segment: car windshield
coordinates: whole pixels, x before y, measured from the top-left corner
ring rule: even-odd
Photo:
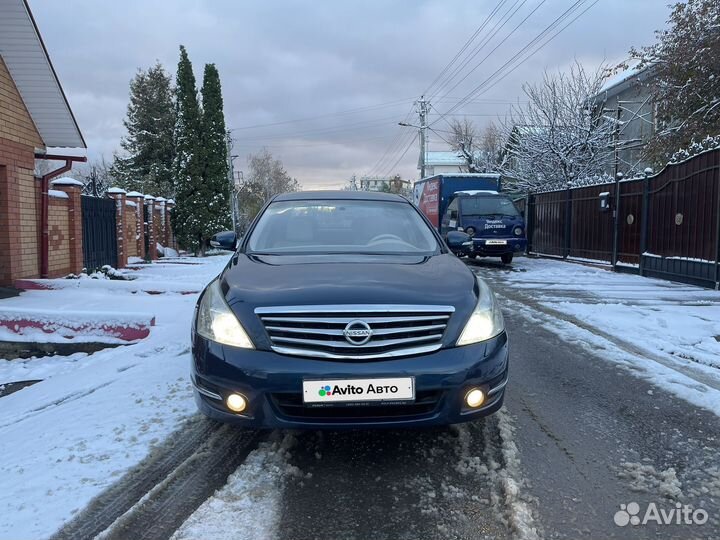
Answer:
[[[430,255],[438,252],[439,245],[433,232],[411,205],[399,202],[360,200],[300,200],[273,202],[261,216],[248,241],[248,252],[271,254],[308,254],[329,253]]]
[[[479,197],[463,198],[461,202],[462,206],[462,216],[487,216],[492,215],[511,216],[515,217],[520,215],[513,203],[510,199],[503,197],[487,197],[483,196]]]

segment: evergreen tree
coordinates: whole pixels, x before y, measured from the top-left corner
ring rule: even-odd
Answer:
[[[222,93],[218,70],[214,64],[206,64],[201,92],[202,98],[202,148],[203,170],[203,208],[205,212],[203,240],[209,239],[212,235],[220,231],[230,229],[232,224],[230,212],[227,145]]]
[[[130,83],[130,99],[124,124],[128,135],[122,139],[121,146],[124,151],[124,156],[115,155],[111,170],[112,174],[120,185],[129,191],[136,191],[157,196],[173,197],[172,169],[174,154],[173,131],[175,120],[171,78],[159,62],[146,71],[139,70]]]
[[[181,45],[176,79],[175,100],[176,121],[174,130],[175,152],[174,173],[176,206],[171,215],[173,228],[179,244],[185,248],[203,253],[205,222],[208,217],[208,209],[204,200],[201,136],[201,115],[197,97],[196,83],[191,64],[185,48]]]

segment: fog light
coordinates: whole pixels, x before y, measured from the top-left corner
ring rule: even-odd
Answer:
[[[485,396],[482,390],[475,388],[467,392],[465,397],[465,401],[468,407],[473,408],[479,407],[483,404],[485,400]]]
[[[242,412],[246,409],[247,405],[247,401],[245,397],[239,394],[232,393],[228,396],[225,401],[227,407],[231,410],[238,413]]]

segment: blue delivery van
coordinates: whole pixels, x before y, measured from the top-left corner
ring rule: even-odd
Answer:
[[[514,254],[524,252],[527,244],[524,219],[510,198],[500,192],[500,176],[493,174],[451,174],[449,175],[438,175],[421,180],[415,184],[415,203],[445,239],[449,231],[464,231],[473,238],[472,248],[465,252],[472,257],[499,257],[506,265],[512,261]]]

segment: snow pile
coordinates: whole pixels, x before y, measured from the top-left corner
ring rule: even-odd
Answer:
[[[628,481],[631,489],[638,492],[642,492],[660,495],[672,500],[678,500],[683,496],[682,485],[677,477],[675,469],[671,467],[665,470],[658,471],[653,465],[645,463],[622,462],[617,473],[619,478]]]
[[[156,249],[159,255],[163,257],[179,257],[178,251],[170,247],[163,246],[157,242]]]
[[[172,536],[172,540],[193,540],[201,538],[211,538],[215,540],[233,540],[240,537],[247,540],[273,539],[278,537],[277,530],[283,486],[287,478],[293,476],[303,478],[303,473],[289,462],[291,448],[298,442],[292,434],[286,434],[280,440],[260,443],[259,448],[250,453],[241,466],[228,479],[227,484],[201,505]]]
[[[501,467],[496,458],[489,450],[486,454],[490,477],[493,483],[500,486],[500,492],[492,495],[492,503],[504,513],[509,525],[515,533],[515,537],[522,540],[536,540],[540,538],[532,511],[529,496],[521,492],[524,482],[522,476],[520,464],[519,451],[514,441],[514,427],[511,416],[504,408],[494,414],[497,421],[500,437],[500,455],[505,467]],[[487,437],[491,437],[488,432]]]

